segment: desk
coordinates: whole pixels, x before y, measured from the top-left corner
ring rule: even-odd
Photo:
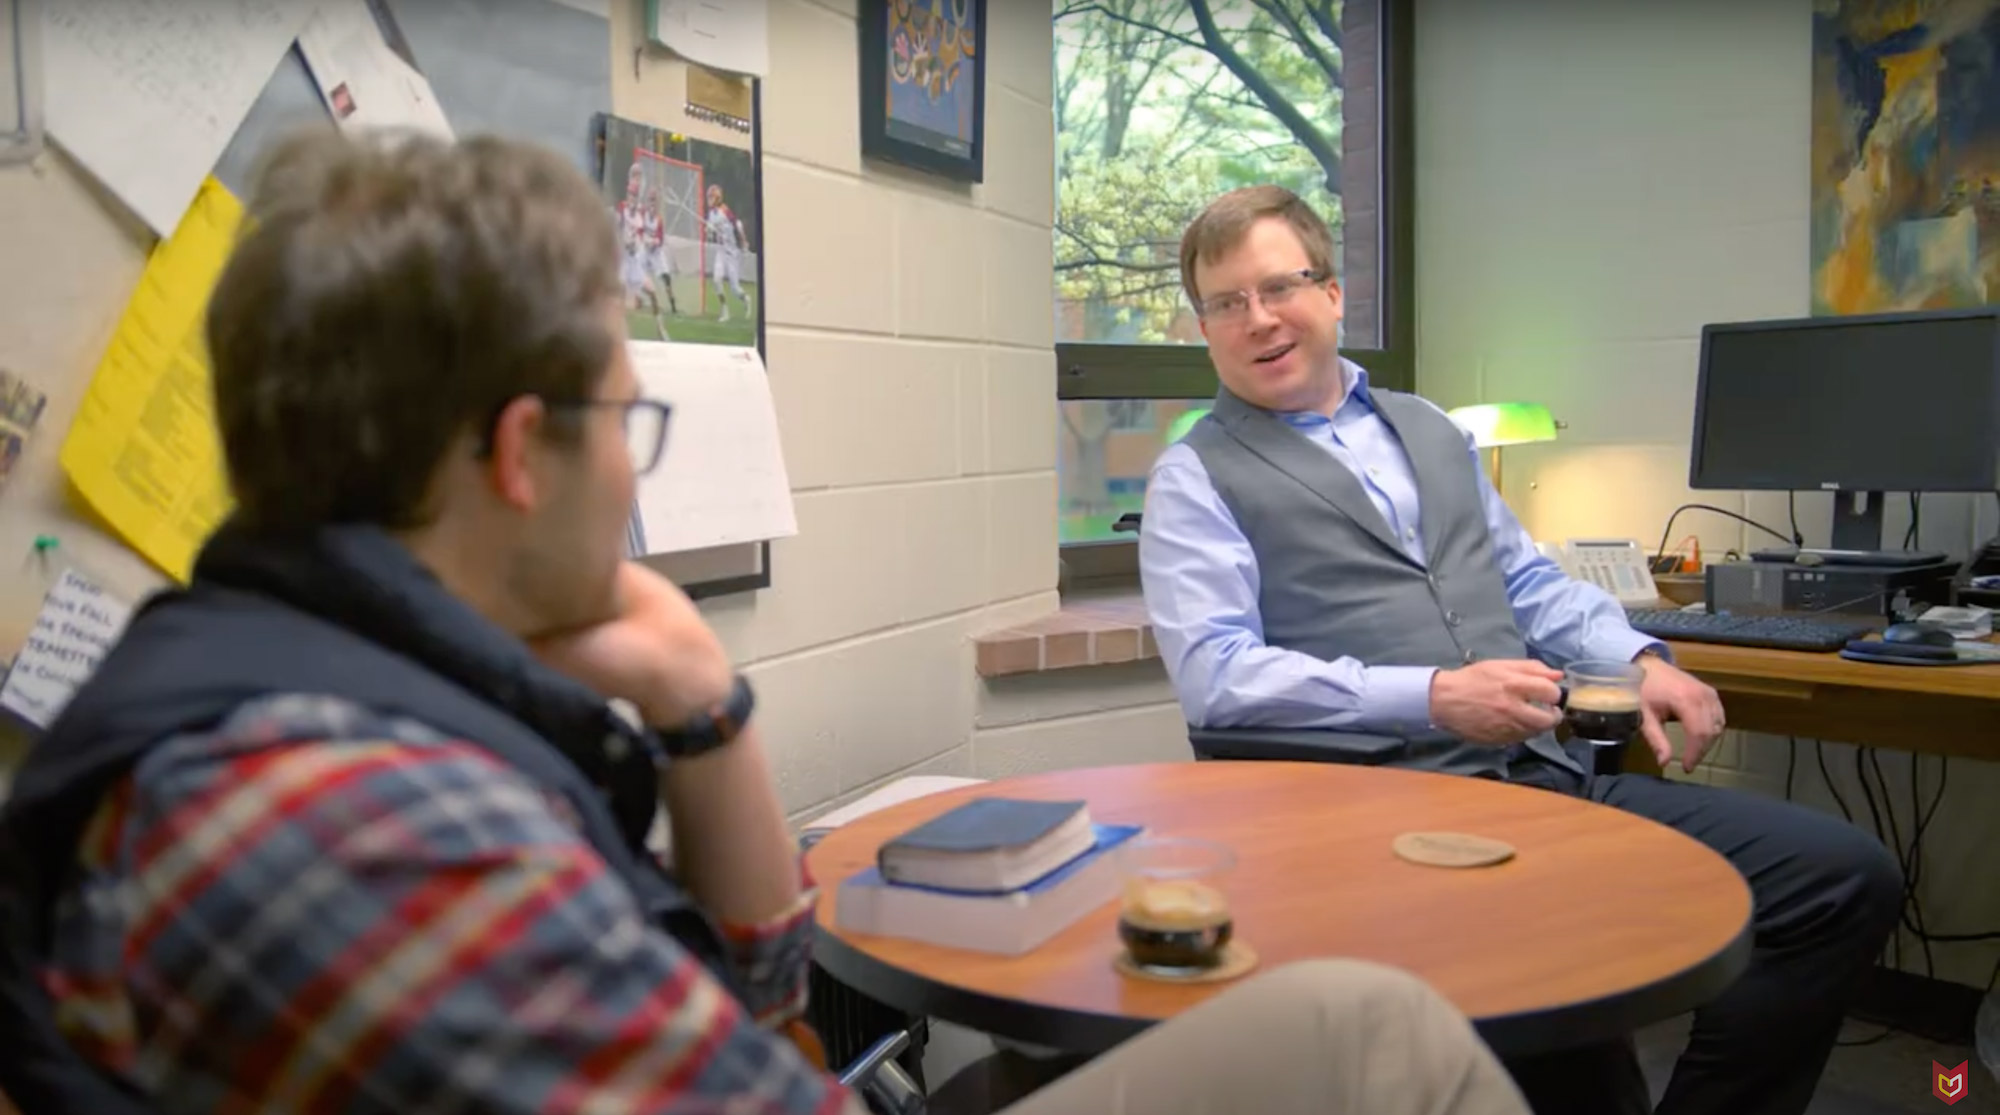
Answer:
[[[1588,801],[1493,781],[1382,768],[1287,762],[1188,762],[1069,771],[1001,780],[932,795],[875,812],[831,832],[808,853],[808,866],[821,885],[816,957],[834,978],[893,1006],[1007,1037],[1084,1053],[1100,1052],[1232,985],[1172,985],[1123,977],[1114,970],[1116,902],[1104,905],[1024,957],[993,956],[886,937],[842,934],[833,921],[838,881],[871,865],[882,842],[974,796],[1086,800],[1096,821],[1145,824],[1153,833],[1203,836],[1232,846],[1240,862],[1224,881],[1240,936],[1260,954],[1260,971],[1312,957],[1356,957],[1401,967],[1424,977],[1469,1016],[1489,1044],[1502,1056],[1526,1055],[1610,1039],[1701,1005],[1730,984],[1748,963],[1750,896],[1741,876],[1718,854],[1670,829]],[[1519,854],[1506,864],[1467,871],[1422,867],[1395,858],[1389,844],[1398,833],[1435,829],[1467,831],[1511,842]]]
[[[1894,666],[1850,661],[1836,654],[1785,651],[1713,644],[1673,642],[1669,645],[1677,664],[1719,690],[1731,728],[1932,754],[2000,761],[2000,664],[1939,667]]]

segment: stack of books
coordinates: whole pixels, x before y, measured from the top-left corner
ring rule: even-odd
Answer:
[[[838,887],[834,920],[843,931],[891,936],[983,952],[1016,955],[1032,950],[1094,909],[1118,897],[1122,881],[1114,850],[1140,833],[1140,826],[1093,824],[1085,803],[986,798],[970,801],[883,844],[875,868],[852,875]]]

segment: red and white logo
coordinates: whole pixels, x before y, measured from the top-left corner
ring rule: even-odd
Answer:
[[[1953,1068],[1948,1068],[1933,1060],[1933,1094],[1946,1105],[1954,1105],[1966,1096],[1968,1088],[1968,1060]]]

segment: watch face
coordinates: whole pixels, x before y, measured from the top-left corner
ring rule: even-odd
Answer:
[[[709,734],[715,738],[724,741],[730,740],[740,733],[740,727],[735,721],[727,709],[717,709],[711,716],[712,726]]]

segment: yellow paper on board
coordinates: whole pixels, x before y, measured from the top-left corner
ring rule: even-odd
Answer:
[[[242,204],[211,175],[170,237],[156,245],[63,443],[60,464],[86,502],[129,545],[179,582],[187,581],[196,552],[232,507],[215,418],[203,323],[209,296],[231,251],[242,216]]]

